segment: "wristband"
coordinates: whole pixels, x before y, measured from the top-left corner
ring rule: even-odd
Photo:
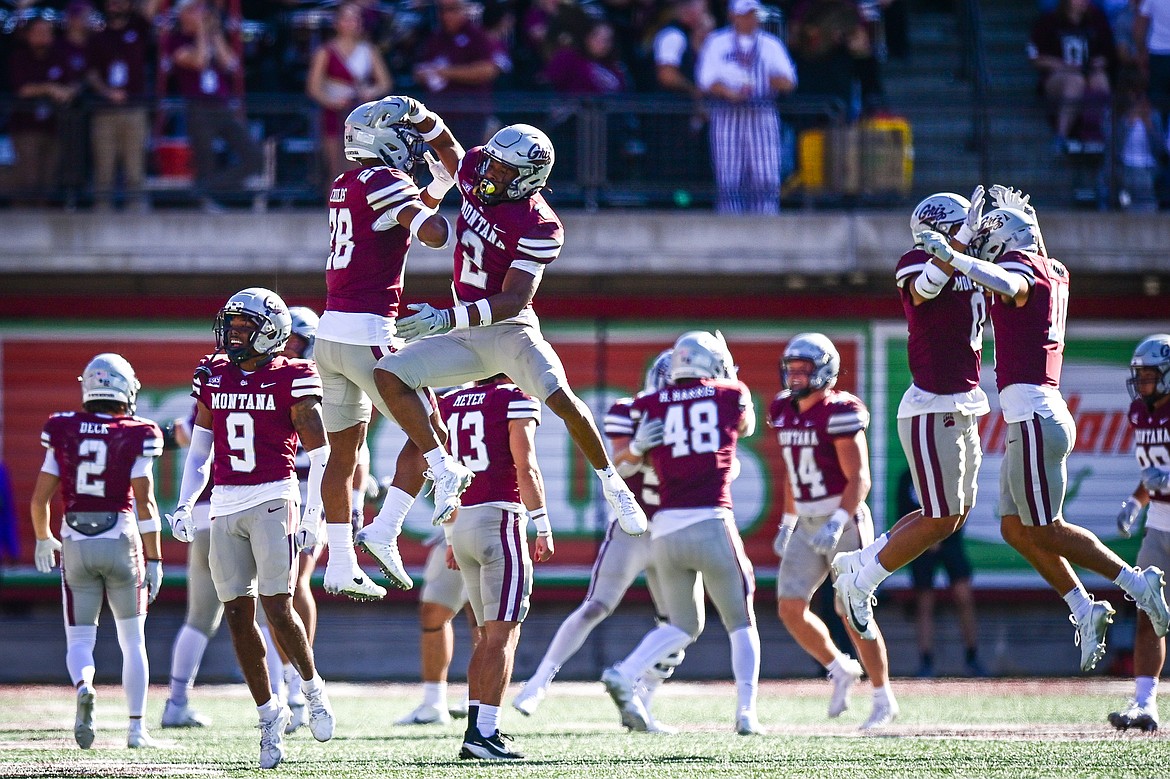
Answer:
[[[454,181],[448,182],[443,182],[436,178],[426,185],[425,192],[432,197],[439,201],[443,200],[447,193],[454,186]]]
[[[438,116],[429,111],[425,105],[420,101],[414,100],[414,109],[408,113],[406,118],[413,124],[417,125],[424,121],[430,116],[438,120]]]
[[[445,124],[441,117],[432,113],[431,115],[435,121],[434,127],[431,130],[421,133],[422,140],[428,143],[436,139],[447,129]]]
[[[782,517],[781,526],[784,527],[795,527],[797,524],[799,519],[799,515],[794,513],[784,513]]]
[[[954,237],[955,240],[961,243],[965,246],[969,245],[970,241],[974,237],[975,232],[969,225],[964,222],[959,229]]]
[[[427,219],[435,213],[434,211],[421,205],[417,214],[412,219],[409,228],[410,234],[414,237],[418,237],[418,232]]]
[[[487,298],[476,300],[474,304],[479,314],[479,326],[487,326],[492,324],[493,320],[491,307]]]
[[[545,506],[529,512],[530,518],[536,526],[538,536],[549,536],[552,532],[551,526]]]
[[[159,532],[161,529],[161,524],[158,518],[152,517],[151,519],[138,522],[138,527],[140,534],[143,534],[151,532]]]
[[[923,270],[914,280],[914,287],[924,299],[932,299],[938,296],[951,279],[942,268],[932,262],[928,262]]]
[[[829,518],[829,522],[835,523],[843,526],[850,520],[850,515],[844,508],[837,508]]]
[[[466,329],[470,327],[469,312],[468,306],[462,304],[458,304],[453,307],[454,329]]]

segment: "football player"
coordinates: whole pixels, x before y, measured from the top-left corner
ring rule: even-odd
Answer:
[[[329,197],[330,252],[326,264],[327,301],[316,335],[315,357],[325,393],[321,410],[332,451],[323,484],[329,553],[324,580],[325,590],[361,600],[382,598],[386,592],[359,569],[355,554],[351,514],[354,507],[351,486],[371,416],[371,401],[388,419],[395,419],[379,397],[372,377],[376,360],[396,349],[394,336],[407,253],[414,237],[435,249],[448,245],[452,234],[448,221],[434,210],[450,185],[439,179],[420,192],[413,175],[424,163],[423,144],[428,142],[439,156],[432,164],[454,166],[463,151],[441,122],[428,116],[412,123],[410,116],[419,112],[419,104],[411,98],[390,97],[358,106],[346,119],[344,134],[345,156],[361,166],[344,173],[334,181]],[[374,556],[394,586],[407,590],[414,585],[400,559],[396,539],[406,512],[395,513],[402,504],[408,507],[424,483],[422,459],[410,446],[400,455],[395,478],[383,505],[390,531],[378,537],[367,534],[361,545]],[[438,424],[438,416],[428,419],[424,409],[424,424]],[[419,398],[419,406],[434,408],[429,399]]]
[[[1136,348],[1130,364],[1130,377],[1127,383],[1132,402],[1127,416],[1135,435],[1135,455],[1141,471],[1141,480],[1131,496],[1124,501],[1117,522],[1120,534],[1128,538],[1142,508],[1146,506],[1145,533],[1136,559],[1139,566],[1156,565],[1164,569],[1170,562],[1170,418],[1170,334],[1155,334],[1144,339]],[[1158,731],[1157,685],[1165,660],[1165,638],[1156,634],[1149,616],[1139,611],[1134,646],[1135,693],[1133,698],[1123,710],[1111,713],[1107,720],[1119,730],[1133,728],[1148,732]]]
[[[265,661],[265,645],[256,623],[257,594],[272,633],[303,678],[302,689],[307,700],[309,727],[317,741],[328,741],[333,735],[334,717],[322,680],[318,674],[304,625],[291,603],[297,572],[298,551],[316,545],[321,521],[321,481],[329,453],[320,413],[321,384],[313,363],[281,356],[291,330],[292,319],[282,299],[267,289],[253,287],[234,294],[216,316],[217,352],[204,358],[194,373],[192,392],[197,408],[176,513],[168,516],[176,539],[190,541],[191,505],[205,484],[208,465],[214,472],[211,506],[210,570],[217,594],[222,603],[243,675],[255,702],[260,720],[260,768],[273,768],[284,759],[284,731],[291,721],[291,710],[273,694]],[[294,460],[298,441],[305,447],[310,464],[307,501],[302,513]]]
[[[862,727],[863,731],[891,723],[900,711],[890,686],[886,646],[876,623],[869,623],[871,641],[861,641],[851,624],[845,623],[861,664],[837,649],[824,622],[808,608],[811,598],[829,574],[834,553],[862,549],[873,541],[873,523],[865,501],[871,485],[867,431],[870,415],[863,403],[852,394],[834,389],[840,370],[840,356],[829,338],[817,332],[796,335],[785,348],[779,365],[783,391],[776,396],[769,409],[769,425],[776,431],[789,488],[785,493],[784,519],[773,550],[781,559],[777,581],[778,612],[781,620],[800,646],[827,670],[833,689],[827,714],[836,718],[848,708],[851,689],[865,669],[873,685],[873,707]]]
[[[513,701],[513,707],[525,715],[532,715],[546,696],[551,683],[562,666],[578,651],[593,629],[612,613],[638,575],[644,572],[659,621],[665,623],[664,600],[651,558],[649,534],[633,537],[621,531],[611,520],[594,564],[585,600],[559,627],[536,671]],[[650,520],[659,503],[657,475],[644,456],[649,449],[662,443],[663,427],[659,420],[636,426],[630,416],[634,398],[619,398],[605,415],[604,428],[612,448],[615,465]],[[632,729],[663,733],[673,732],[672,728],[656,722],[650,712],[653,694],[681,661],[684,653],[680,650],[652,668],[636,687],[647,717],[632,718],[623,710],[623,724]],[[644,392],[655,392],[664,388],[668,381],[671,350],[667,349],[655,358],[645,378]]]
[[[738,438],[754,433],[755,415],[749,389],[735,377],[733,360],[722,338],[700,330],[682,334],[675,343],[670,360],[669,385],[657,392],[644,393],[635,398],[630,416],[640,425],[662,423],[663,438],[647,454],[659,481],[659,503],[651,530],[651,552],[668,621],[651,630],[628,657],[603,672],[602,680],[626,722],[648,717],[636,692],[636,682],[671,655],[685,649],[701,632],[704,587],[730,637],[732,667],[737,689],[736,732],[744,736],[763,733],[756,710],[760,647],[753,606],[755,576],[735,524],[730,493]]]
[[[500,706],[510,679],[521,624],[529,611],[533,572],[526,535],[529,519],[536,527],[535,559],[544,563],[555,553],[552,531],[546,508],[544,484],[535,453],[535,432],[540,420],[540,403],[510,382],[506,376],[499,375],[445,395],[438,403],[449,434],[451,454],[478,476],[463,495],[462,508],[442,526],[449,544],[448,564],[461,572],[469,601],[481,631],[468,666],[469,700],[468,721],[459,757],[502,762],[525,758],[508,744],[512,739],[499,731]]]
[[[971,245],[974,257],[955,250],[941,233],[926,231],[919,236],[926,251],[993,293],[990,314],[994,329],[997,385],[1001,409],[1008,427],[1007,445],[1000,478],[1001,534],[1066,601],[1076,622],[1082,669],[1092,669],[1105,652],[1105,634],[1115,612],[1108,602],[1092,599],[1069,563],[1089,569],[1114,582],[1149,615],[1156,634],[1164,636],[1170,623],[1161,568],[1131,568],[1088,530],[1066,521],[1062,513],[1067,479],[1066,462],[1075,440],[1075,423],[1059,389],[1065,339],[1070,273],[1062,263],[1046,255],[1036,216],[1015,208],[998,208],[983,217]],[[854,577],[841,593],[848,600],[848,612],[856,627],[867,625],[870,618],[869,588]]]
[[[546,267],[558,257],[564,240],[562,223],[541,194],[554,164],[553,144],[540,129],[519,123],[499,129],[485,145],[471,149],[450,172],[456,177],[463,200],[455,231],[454,290],[458,303],[442,310],[425,303],[410,306],[416,313],[398,321],[399,334],[409,343],[403,350],[380,359],[373,376],[383,399],[408,436],[422,452],[434,478],[435,522],[440,524],[454,511],[473,474],[445,451],[432,428],[418,387],[453,386],[501,373],[507,374],[527,393],[545,402],[565,423],[570,435],[601,479],[603,491],[625,532],[635,535],[646,532],[646,515],[614,468],[588,407],[572,393],[559,357],[541,333],[532,301]],[[421,127],[434,120],[429,112],[421,108]]]
[[[156,597],[163,580],[160,545],[160,524],[153,484],[153,463],[162,452],[162,434],[157,424],[133,415],[140,384],[130,363],[118,354],[102,353],[89,361],[80,377],[83,411],[53,414],[46,423],[40,438],[47,451],[34,487],[30,511],[36,540],[35,563],[39,572],[48,573],[57,564],[56,553],[61,552],[61,575],[67,649],[65,662],[76,693],[75,739],[82,749],[90,749],[95,738],[94,652],[99,614],[106,599],[112,611],[123,658],[122,681],[129,709],[128,748],[155,747],[144,723],[149,674],[144,632],[147,607]],[[66,510],[58,542],[50,528],[50,501],[60,487]]]

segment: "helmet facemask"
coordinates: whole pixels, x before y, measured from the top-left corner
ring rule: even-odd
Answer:
[[[1160,400],[1170,394],[1170,335],[1159,334],[1151,336],[1142,341],[1136,349],[1130,364],[1130,378],[1126,381],[1128,392],[1133,400],[1142,399],[1151,409]],[[1153,392],[1149,394],[1141,393],[1141,385],[1152,380],[1154,383]],[[1147,377],[1143,379],[1142,372],[1147,372]],[[1150,377],[1149,372],[1155,373]]]
[[[780,369],[782,385],[798,400],[822,389],[831,389],[836,383],[840,368],[840,357],[835,347],[827,337],[818,333],[805,333],[796,336],[790,341],[781,358]],[[807,361],[811,366],[807,386],[799,390],[793,390],[789,383],[789,363],[796,360]]]
[[[255,357],[264,356],[270,358],[282,351],[291,332],[292,318],[287,307],[279,296],[269,290],[257,287],[245,289],[231,297],[216,317],[214,328],[217,348],[223,350],[232,362],[239,365]],[[241,317],[253,326],[245,343],[237,343],[229,336],[234,327],[231,320],[235,317]]]
[[[391,98],[364,104],[353,110],[346,120],[344,131],[344,150],[347,159],[358,162],[377,161],[408,173],[412,172],[423,155],[424,145],[421,135],[406,118],[409,109],[404,102],[396,98]]]
[[[477,165],[476,172],[479,179],[475,189],[476,196],[487,206],[506,201],[520,201],[532,196],[546,185],[554,162],[554,154],[552,143],[542,131],[529,125],[518,124],[507,126],[496,132],[483,147],[483,157]],[[498,172],[502,170],[504,175],[487,176],[493,168]]]

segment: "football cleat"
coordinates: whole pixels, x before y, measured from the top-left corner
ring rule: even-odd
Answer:
[[[743,736],[758,735],[765,735],[766,731],[759,722],[758,717],[755,711],[746,709],[739,712],[736,719],[736,733]]]
[[[308,712],[308,726],[315,739],[320,742],[328,742],[333,736],[335,725],[335,717],[327,694],[322,684],[314,691],[305,691],[306,705]]]
[[[867,731],[886,726],[893,722],[899,714],[899,708],[896,701],[891,700],[888,702],[880,702],[875,701],[873,709],[869,717],[859,728],[863,731]]]
[[[638,504],[634,495],[628,488],[623,485],[619,488],[611,488],[603,482],[603,491],[607,501],[616,513],[619,525],[623,531],[632,536],[638,536],[646,532],[648,525],[648,521],[644,511]]]
[[[1170,627],[1170,610],[1167,606],[1164,594],[1164,578],[1162,570],[1154,566],[1150,566],[1144,569],[1140,569],[1139,574],[1146,584],[1144,591],[1134,598],[1135,602],[1149,618],[1157,637],[1164,637]]]
[[[409,590],[413,588],[414,582],[407,572],[401,558],[397,543],[397,537],[385,542],[375,538],[374,524],[357,532],[355,539],[355,545],[374,558],[393,586],[403,590]]]
[[[464,701],[460,703],[452,704],[448,709],[448,713],[452,719],[463,719],[467,718],[469,713],[467,701]]]
[[[96,694],[93,688],[87,685],[82,685],[77,691],[76,711],[74,733],[76,742],[83,749],[90,749],[95,738],[94,711]]]
[[[876,603],[876,597],[873,592],[864,590],[857,586],[856,581],[858,570],[857,564],[859,556],[859,552],[849,552],[835,554],[831,565],[835,578],[833,585],[850,625],[862,639],[876,640],[876,633],[873,629],[873,607]]]
[[[452,717],[448,711],[426,704],[421,704],[410,713],[397,720],[394,724],[403,726],[414,725],[428,725],[432,724],[443,725],[450,724]]]
[[[138,722],[137,728],[133,723],[128,732],[127,747],[132,749],[145,748],[156,748],[157,744],[142,725],[140,720],[131,722]]]
[[[610,667],[603,672],[601,679],[608,693],[620,712],[622,724],[631,730],[639,732],[644,732],[648,731],[650,716],[635,693],[634,683],[623,675],[614,667]]]
[[[268,719],[261,719],[258,725],[261,732],[259,764],[261,769],[273,769],[284,759],[284,732],[291,718],[291,710],[286,706],[282,706],[274,716]]]
[[[474,473],[460,462],[449,459],[441,471],[428,470],[425,475],[433,481],[434,512],[432,518],[433,524],[437,526],[447,522],[460,505],[462,493],[470,486]]]
[[[290,703],[288,704],[291,714],[290,722],[286,726],[284,732],[288,736],[306,724],[307,718],[307,708],[305,703]]]
[[[547,692],[545,688],[530,681],[528,681],[512,701],[512,706],[518,711],[526,716],[532,716],[546,696]]]
[[[1079,622],[1073,614],[1069,616],[1069,621],[1078,628],[1073,642],[1079,646],[1081,653],[1081,671],[1091,671],[1104,656],[1106,649],[1105,637],[1108,626],[1112,624],[1115,611],[1107,601],[1092,601],[1089,615]]]
[[[829,671],[829,679],[832,683],[833,689],[828,708],[828,717],[833,718],[838,717],[849,708],[852,688],[859,680],[863,674],[863,670],[859,662],[846,655],[842,655],[837,661],[838,671]]]
[[[327,565],[324,580],[324,589],[331,594],[342,594],[359,601],[377,600],[386,596],[386,589],[371,580],[361,569],[356,566],[351,570],[342,570],[342,563]]]
[[[1136,701],[1131,699],[1123,710],[1118,712],[1113,712],[1108,715],[1108,722],[1117,729],[1124,731],[1132,728],[1143,732],[1152,733],[1156,732],[1159,727],[1158,714],[1156,706],[1144,707],[1139,706]]]
[[[465,735],[459,757],[463,759],[475,759],[496,761],[519,760],[525,759],[525,755],[509,747],[505,742],[512,742],[512,737],[497,730],[492,736],[484,736],[475,730]]]
[[[172,699],[168,699],[165,703],[161,721],[161,728],[185,728],[204,727],[210,724],[209,720],[199,714],[187,704],[181,705],[176,704]]]

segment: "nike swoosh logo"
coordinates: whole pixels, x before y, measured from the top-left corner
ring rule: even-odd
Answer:
[[[273,513],[281,510],[281,507],[276,507],[274,508],[270,508],[268,509],[268,513]]]
[[[275,386],[276,382],[272,382],[268,383],[262,383],[260,384],[260,388],[266,388],[270,387]]]
[[[352,580],[354,584],[360,585],[363,583],[363,579],[360,577],[354,577]]]

